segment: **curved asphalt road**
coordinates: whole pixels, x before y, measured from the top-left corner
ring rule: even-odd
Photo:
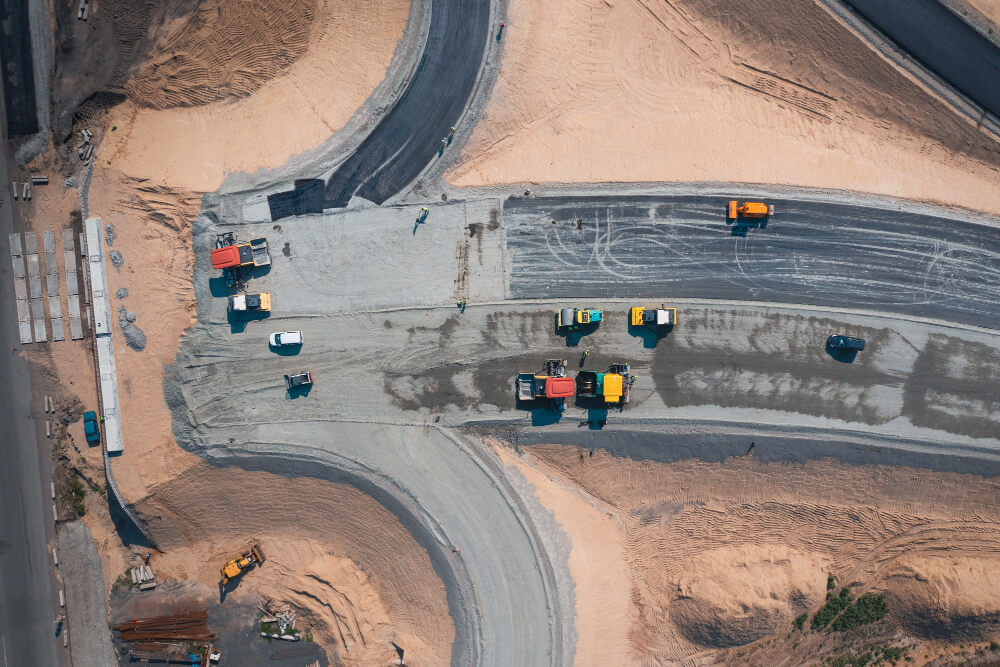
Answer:
[[[748,300],[871,309],[1000,329],[1000,229],[946,218],[875,208],[810,201],[767,199],[777,210],[764,229],[756,225],[726,225],[725,198],[693,196],[594,196],[590,197],[509,198],[503,206],[507,248],[510,255],[510,295],[516,299],[650,296]]]
[[[484,58],[489,29],[490,3],[480,0],[433,0],[427,43],[413,78],[396,105],[359,147],[334,173],[326,184],[324,208],[344,207],[354,195],[381,204],[413,181],[441,149],[441,140],[449,135],[450,127],[456,124],[472,92]]]
[[[997,47],[937,0],[844,0],[879,30],[928,68],[945,80],[966,96],[995,115],[1000,117],[1000,51]]]

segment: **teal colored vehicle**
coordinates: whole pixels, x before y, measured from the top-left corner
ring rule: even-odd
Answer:
[[[87,442],[92,446],[100,443],[100,433],[98,425],[98,417],[94,411],[88,411],[83,414],[83,419],[85,435]]]
[[[586,309],[568,308],[562,308],[557,313],[557,327],[561,329],[576,330],[582,325],[597,324],[603,320],[603,311],[600,309],[584,308]]]

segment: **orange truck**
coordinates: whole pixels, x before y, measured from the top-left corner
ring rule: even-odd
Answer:
[[[217,243],[217,247],[211,251],[211,258],[213,269],[235,269],[252,266],[257,267],[271,265],[271,260],[267,243],[265,238],[254,239],[248,242],[240,243],[233,242],[231,236],[227,239],[220,239]]]
[[[737,200],[730,200],[728,204],[728,219],[735,220],[740,217],[749,218],[765,218],[774,214],[774,206],[759,202],[746,202],[739,204]]]

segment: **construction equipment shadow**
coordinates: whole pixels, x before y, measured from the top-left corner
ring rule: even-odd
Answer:
[[[643,347],[646,349],[652,349],[656,348],[659,341],[668,337],[673,330],[673,326],[667,326],[661,327],[655,330],[643,325],[636,325],[628,324],[628,330],[629,336],[643,339]]]
[[[287,399],[294,400],[301,397],[307,397],[311,391],[313,386],[312,384],[308,384],[292,388],[293,389],[286,389]]]
[[[241,333],[245,331],[247,326],[250,322],[258,321],[266,319],[270,316],[270,312],[266,311],[246,313],[242,312],[227,311],[227,319],[230,325],[231,333]]]
[[[735,221],[728,224],[732,224],[731,235],[734,236],[745,237],[750,229],[758,229],[762,230],[766,229],[768,221],[766,217],[759,220],[738,219]]]
[[[595,431],[603,430],[607,423],[608,410],[604,405],[603,399],[577,399],[576,406],[586,408],[587,412],[587,419],[583,421],[578,425],[581,427],[586,425],[588,430]]]
[[[561,421],[564,411],[545,405],[544,401],[537,400],[533,401],[523,401],[516,399],[515,408],[520,411],[531,412],[531,426],[546,426],[558,423]]]
[[[595,332],[600,326],[599,322],[584,324],[579,324],[572,328],[559,328],[558,325],[558,313],[553,320],[554,330],[557,336],[564,337],[567,347],[575,347],[579,345],[582,338]]]
[[[827,353],[835,360],[841,363],[853,364],[858,354],[858,350],[849,350],[833,348],[828,345],[826,347]]]

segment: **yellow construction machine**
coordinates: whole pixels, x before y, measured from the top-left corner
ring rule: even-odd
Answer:
[[[265,561],[265,557],[258,543],[254,544],[250,550],[231,560],[221,569],[222,583],[225,584],[257,565],[261,564]]]
[[[662,304],[659,308],[650,308],[639,306],[633,306],[630,310],[630,324],[633,326],[644,326],[655,331],[672,328],[677,322],[677,310],[674,306],[669,308]]]
[[[774,214],[774,206],[759,202],[745,202],[741,205],[735,200],[730,200],[728,204],[728,219],[733,220],[740,218],[766,218]]]

